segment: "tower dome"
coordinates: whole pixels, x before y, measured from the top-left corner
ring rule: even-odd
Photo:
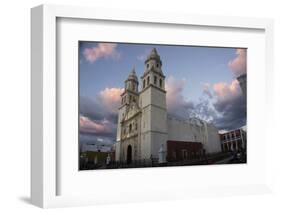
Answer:
[[[151,52],[150,53],[147,57],[145,61],[145,69],[144,74],[146,74],[151,71],[154,71],[161,74],[162,75],[163,75],[162,70],[162,62],[160,58],[160,56],[157,51],[156,48],[152,48]]]
[[[138,80],[135,70],[135,68],[133,68],[129,74],[127,80],[125,82],[125,89],[128,90],[135,92],[138,92]]]
[[[138,79],[136,75],[135,69],[134,67],[130,73],[129,72],[128,80],[131,80],[138,81]]]
[[[159,55],[158,54],[156,48],[153,48],[145,61],[145,63],[146,63],[151,60],[155,60],[159,62],[160,62],[161,66],[162,64],[162,62]]]

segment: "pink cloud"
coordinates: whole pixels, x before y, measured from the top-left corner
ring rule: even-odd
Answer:
[[[240,76],[241,74],[245,74],[247,69],[247,50],[245,49],[237,49],[236,52],[236,56],[233,60],[229,61],[228,65],[231,70],[236,77]]]
[[[85,48],[83,54],[86,60],[92,63],[101,58],[106,57],[111,57],[117,59],[120,57],[120,53],[117,52],[116,47],[117,49],[117,44],[111,43],[97,43],[99,44],[95,47],[89,48]]]
[[[113,129],[114,128],[112,123],[105,119],[99,122],[94,121],[89,119],[88,117],[80,115],[80,130],[83,132],[91,133],[95,133],[102,134],[111,133]]]
[[[215,94],[219,101],[225,101],[230,100],[237,97],[241,95],[241,91],[240,89],[239,82],[235,79],[229,84],[228,84],[224,82],[217,83],[213,85],[213,89]]]
[[[167,97],[166,99],[167,103],[167,107],[169,111],[173,111],[179,109],[179,107],[186,106],[188,105],[188,102],[187,102],[182,94],[183,91],[185,86],[186,86],[186,79],[182,79],[180,80],[176,79],[172,76],[169,76],[167,79],[166,83],[165,86],[166,84]]]
[[[104,107],[108,110],[113,113],[117,113],[118,107],[120,106],[121,102],[121,95],[124,91],[124,89],[122,88],[105,88],[104,90],[100,91],[98,95]]]

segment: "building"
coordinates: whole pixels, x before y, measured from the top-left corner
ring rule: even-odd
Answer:
[[[239,129],[238,129],[227,132],[220,134],[220,138],[222,147],[222,149],[224,152],[231,151],[246,151],[246,131],[245,131],[241,128]]]
[[[110,159],[115,159],[115,152],[113,148],[113,147],[104,146],[104,145],[91,144],[87,143],[89,144],[81,144],[80,147],[80,168],[83,169],[87,168],[86,164],[98,165],[102,165],[105,164],[107,157],[110,156]]]
[[[212,124],[197,118],[193,118],[184,120],[183,119],[181,120],[177,118],[172,117],[168,117],[167,123],[168,127],[168,141],[180,141],[196,143],[201,143],[202,145],[202,153],[208,153],[208,154],[220,152],[221,150],[220,144],[220,140],[217,128]]]
[[[220,141],[218,131],[213,125],[198,119],[180,120],[173,118],[167,116],[165,81],[165,76],[162,70],[162,62],[155,48],[154,47],[145,61],[145,69],[141,79],[141,89],[139,92],[139,82],[134,69],[130,73],[125,82],[125,89],[121,97],[121,105],[118,112],[117,141],[115,146],[116,152],[116,161],[120,161],[129,163],[133,160],[153,159],[158,159],[159,150],[165,150],[166,160],[173,159],[177,160],[207,153],[215,153],[221,151]]]
[[[202,143],[198,142],[178,141],[174,141],[168,140],[167,143],[167,161],[171,162],[176,161],[181,161],[188,160],[196,158],[198,158],[204,154],[203,152],[203,148]]]

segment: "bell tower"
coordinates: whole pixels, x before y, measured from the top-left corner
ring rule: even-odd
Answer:
[[[135,69],[133,68],[125,82],[124,92],[121,95],[121,106],[119,107],[117,131],[117,142],[120,141],[121,137],[121,121],[123,120],[124,116],[127,111],[129,107],[132,103],[138,103],[139,99],[138,86],[138,79],[136,75]]]
[[[153,48],[145,61],[145,68],[144,73],[141,78],[142,82],[142,88],[140,94],[140,98],[139,102],[142,110],[141,121],[141,132],[142,152],[145,156],[142,158],[150,158],[151,156],[154,158],[158,158],[158,152],[161,147],[166,150],[167,136],[167,119],[166,100],[165,81],[165,77],[162,71],[162,62],[155,48]]]
[[[150,54],[145,61],[145,69],[144,73],[142,77],[142,89],[145,89],[146,87],[153,86],[165,91],[165,76],[163,75],[162,68],[162,62],[159,55],[158,54],[156,49],[154,48],[153,47]]]
[[[128,77],[126,81],[125,82],[125,89],[123,94],[121,94],[121,104],[122,106],[127,104],[128,105],[132,103],[133,102],[138,103],[138,79],[136,75],[135,69],[133,68],[131,72],[130,72]]]
[[[138,104],[139,100],[138,85],[138,79],[136,75],[135,69],[133,68],[125,82],[124,92],[121,95],[121,105],[118,110],[118,121],[117,125],[116,150],[116,160],[118,161],[124,159],[120,159],[120,155],[122,154],[121,140],[122,130],[122,122],[124,119],[129,109],[132,105]]]

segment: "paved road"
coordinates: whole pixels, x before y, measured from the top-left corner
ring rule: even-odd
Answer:
[[[217,161],[213,164],[224,164],[229,163],[232,159],[233,161],[234,156],[229,156],[231,157],[228,157],[222,160],[218,161]]]

